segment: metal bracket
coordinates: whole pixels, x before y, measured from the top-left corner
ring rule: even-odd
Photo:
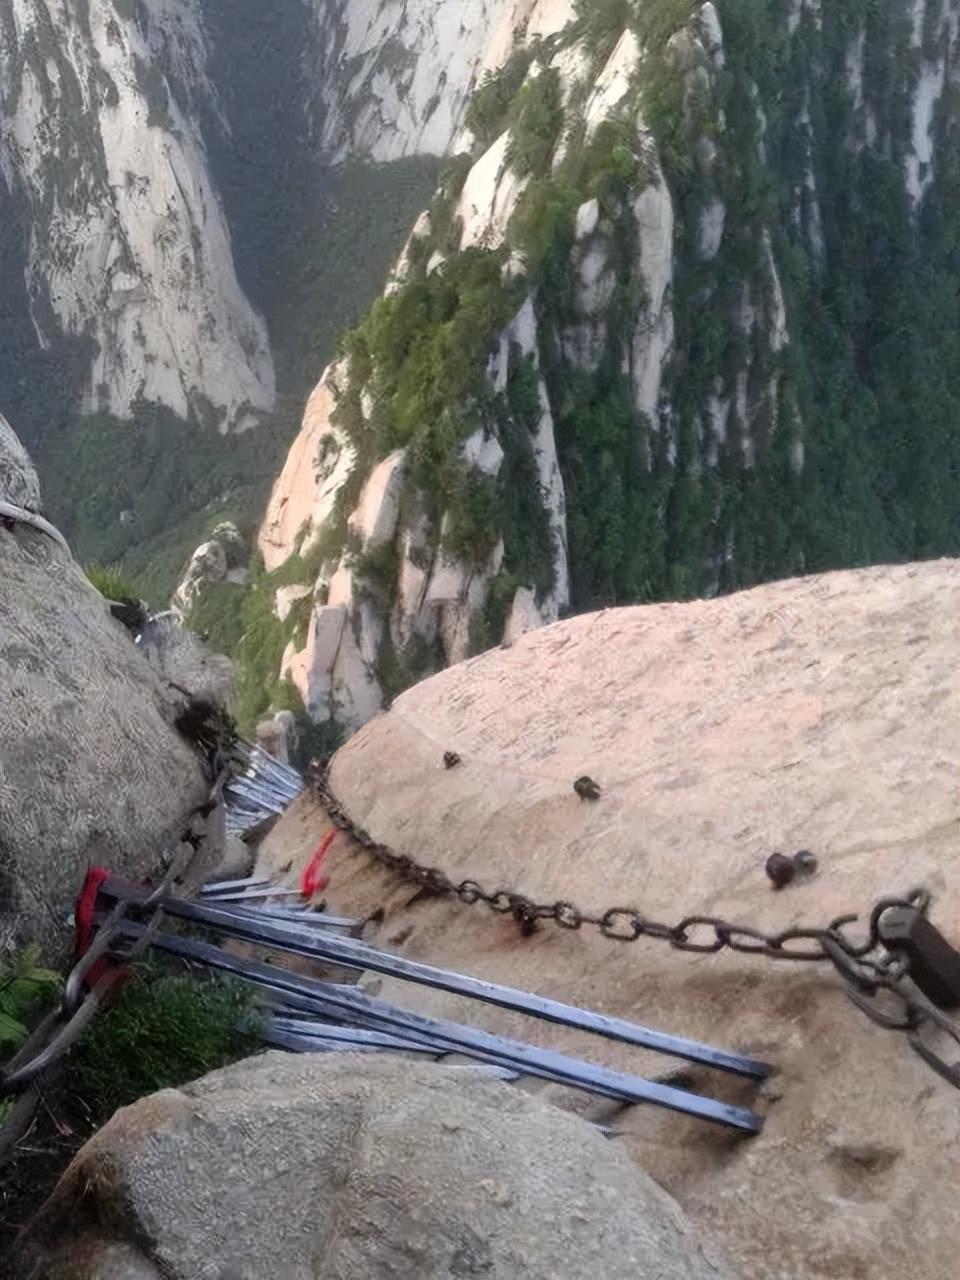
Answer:
[[[960,1006],[960,954],[918,909],[904,907],[894,907],[883,913],[878,923],[878,930],[881,941],[888,950],[905,956],[909,965],[909,976],[916,986],[933,1004],[942,1009],[954,1009]]]

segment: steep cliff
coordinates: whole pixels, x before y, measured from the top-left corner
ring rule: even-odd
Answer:
[[[253,425],[256,413],[273,407],[274,375],[266,328],[238,285],[224,213],[211,180],[200,119],[217,106],[207,73],[207,46],[195,6],[170,0],[145,0],[139,4],[92,0],[73,5],[46,0],[3,0],[0,9],[0,166],[8,200],[25,206],[28,231],[26,281],[32,324],[42,349],[61,334],[88,340],[82,407],[127,417],[141,399],[163,404],[183,418],[209,405],[224,428]]]
[[[330,32],[300,0],[266,8],[257,0],[82,0],[1,0],[0,7],[0,400],[38,461],[51,510],[83,560],[123,560],[155,603],[169,593],[191,548],[224,518],[241,522],[251,533],[318,372],[334,350],[336,335],[380,292],[386,270],[435,180],[435,161],[420,155],[376,166],[361,151],[334,169],[323,138],[325,75],[338,76],[336,60],[326,64]]]
[[[401,48],[375,26],[343,29],[354,113],[334,113],[341,135],[390,154],[429,137],[454,152],[429,211],[418,220],[387,289],[323,377],[272,497],[259,540],[268,575],[313,588],[299,603],[281,666],[313,716],[358,725],[393,693],[430,670],[556,617],[562,609],[718,592],[779,575],[956,550],[960,529],[948,479],[960,465],[955,425],[959,397],[960,174],[957,0],[846,7],[842,15],[799,0],[634,3],[630,0],[582,0],[574,5],[525,5],[530,22],[512,48],[497,41],[510,5],[479,4],[489,25],[487,51],[464,37],[450,100],[459,101],[467,64],[497,66],[466,105],[463,130],[430,114],[411,49],[416,42],[428,64],[447,39],[444,5],[382,5],[411,40]],[[403,138],[383,129],[381,114],[404,115]],[[429,41],[417,25],[435,15]],[[385,87],[389,69],[402,111]]]

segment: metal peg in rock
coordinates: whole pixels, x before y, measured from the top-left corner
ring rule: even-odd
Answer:
[[[595,781],[587,775],[582,775],[575,780],[573,784],[573,789],[580,798],[595,801],[599,799],[601,795],[601,789]]]

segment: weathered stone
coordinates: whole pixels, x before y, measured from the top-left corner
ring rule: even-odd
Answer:
[[[0,942],[13,935],[38,940],[52,957],[66,940],[68,912],[91,862],[137,879],[154,870],[175,844],[189,813],[208,792],[199,761],[169,721],[180,700],[155,673],[79,568],[52,539],[22,523],[0,531]],[[15,494],[37,506],[39,497],[30,471]],[[22,456],[7,446],[5,432],[2,458],[16,457],[16,475],[25,476]]]
[[[312,587],[304,584],[292,584],[278,588],[275,594],[274,610],[280,621],[285,621],[289,615],[295,603],[312,593]]]
[[[351,514],[348,521],[350,529],[361,539],[364,549],[369,549],[391,541],[395,533],[399,509],[399,504],[405,470],[405,450],[395,450],[380,462],[373,470],[363,489],[356,509]]]
[[[171,599],[170,607],[178,621],[184,621],[207,589],[224,581],[227,574],[227,557],[224,549],[218,541],[210,540],[197,547]]]
[[[653,919],[672,922],[693,911],[775,931],[859,911],[858,937],[876,899],[924,884],[933,892],[932,921],[960,946],[957,767],[960,756],[960,560],[810,576],[708,601],[607,610],[543,628],[417,685],[346,744],[333,760],[332,786],[352,817],[375,838],[452,877],[525,892],[541,902],[571,901],[590,913],[632,903]],[[512,921],[440,900],[410,902],[410,889],[338,837],[329,861],[331,909],[353,916],[384,908],[380,942],[427,961],[639,1020],[645,1024],[767,1059],[779,1070],[758,1096],[702,1069],[683,1066],[689,1088],[737,1098],[767,1112],[762,1135],[733,1144],[698,1122],[644,1108],[619,1118],[624,1144],[753,1280],[899,1276],[913,1280],[941,1280],[954,1273],[960,1111],[955,1091],[912,1052],[903,1036],[874,1025],[851,1004],[830,965],[780,963],[733,953],[689,957],[653,940],[614,945],[590,929],[568,934],[544,925],[534,938],[523,938]],[[329,822],[307,797],[267,837],[260,868],[306,859]],[[644,1074],[669,1073],[671,1060],[612,1045],[587,1045],[569,1032],[524,1021],[522,1035]],[[763,867],[770,853],[811,849],[820,861],[817,874],[773,893]],[[420,994],[384,981],[383,996],[443,1016],[463,1016],[453,997]],[[477,1015],[487,1029],[518,1034],[518,1019],[491,1009]],[[597,781],[602,797],[585,805],[571,785],[583,773]],[[442,770],[443,750],[461,755],[458,769]]]
[[[676,1280],[732,1280],[689,1227],[675,1202],[597,1131],[519,1090],[464,1070],[389,1057],[298,1057],[271,1053],[210,1075],[178,1091],[166,1090],[119,1112],[80,1153],[24,1241],[14,1280],[56,1275],[57,1260],[72,1257],[77,1236],[98,1237],[129,1265],[154,1266],[169,1280],[263,1280],[267,1275],[302,1280],[335,1276],[348,1280],[443,1280],[476,1276],[554,1280],[629,1276]],[[150,1273],[93,1269],[88,1280]]]
[[[537,606],[534,593],[528,588],[522,587],[517,589],[504,630],[503,640],[508,644],[512,644],[527,632],[543,625],[544,620]]]
[[[188,690],[190,694],[205,698],[217,705],[229,707],[233,678],[233,664],[225,655],[214,653],[196,633],[180,625],[172,613],[151,619],[144,628],[137,646],[145,659],[170,688],[180,686],[173,695],[182,702],[181,690]]]
[[[246,578],[245,566],[249,553],[245,540],[232,522],[221,522],[212,531],[209,539],[197,548],[184,572],[171,600],[171,610],[179,621],[183,621],[209,588],[226,581],[242,585]]]
[[[288,751],[286,727],[272,718],[256,724],[256,743],[269,755],[285,764],[288,763]]]
[[[575,227],[575,239],[581,240],[593,235],[597,228],[599,221],[599,200],[595,197],[580,205],[577,209]]]
[[[348,369],[346,361],[328,367],[307,402],[300,432],[292,445],[280,475],[274,485],[259,536],[259,546],[267,571],[273,571],[291,556],[306,531],[306,538],[299,546],[306,551],[332,512],[336,495],[353,469],[356,454],[351,445],[336,432],[331,422],[331,415],[336,406],[337,386],[346,384]]]
[[[488,434],[481,428],[471,434],[464,443],[462,452],[465,463],[487,476],[492,477],[498,476],[504,457],[504,453],[500,443],[494,435]],[[507,361],[503,360],[504,381],[507,373]]]
[[[228,570],[234,570],[245,565],[249,556],[249,550],[246,541],[234,523],[230,521],[225,521],[216,525],[211,533],[211,540],[218,543],[222,548],[225,554]]]
[[[41,510],[38,478],[31,460],[7,420],[0,413],[0,499],[34,512]]]

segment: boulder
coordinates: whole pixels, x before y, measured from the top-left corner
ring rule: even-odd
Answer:
[[[232,522],[221,522],[213,530],[208,541],[200,545],[193,554],[171,599],[171,609],[178,620],[183,621],[209,588],[225,581],[241,584],[245,577],[244,566],[249,555],[246,542]]]
[[[468,467],[474,469],[484,476],[495,477],[499,474],[504,458],[504,453],[499,441],[494,435],[488,435],[484,428],[478,428],[463,444],[462,455]],[[503,361],[504,374],[506,372],[507,362]]]
[[[374,838],[451,876],[527,893],[540,902],[571,901],[590,913],[631,904],[659,922],[698,912],[773,931],[859,912],[858,937],[876,900],[924,884],[933,893],[931,920],[960,947],[957,768],[960,751],[960,560],[872,568],[777,583],[713,600],[609,610],[560,622],[438,674],[401,695],[334,756],[331,784],[348,811]],[[954,1273],[959,1111],[957,1093],[912,1052],[903,1035],[874,1025],[849,1000],[830,964],[789,964],[730,952],[686,955],[652,939],[614,944],[587,927],[575,932],[545,925],[525,939],[512,921],[483,909],[419,896],[341,836],[328,859],[330,909],[352,917],[384,909],[383,925],[369,936],[415,958],[631,1018],[659,1029],[767,1059],[779,1070],[757,1095],[709,1071],[611,1044],[582,1042],[571,1033],[490,1009],[471,1014],[486,1027],[662,1078],[678,1070],[685,1086],[748,1103],[766,1114],[764,1132],[750,1141],[732,1141],[694,1121],[638,1107],[618,1119],[622,1144],[753,1280],[894,1276],[938,1280]],[[259,871],[292,864],[294,877],[330,823],[306,796],[274,829],[262,848]],[[763,869],[770,852],[814,851],[818,872],[775,893]],[[463,1017],[452,996],[409,990],[384,980],[383,997],[440,1015]],[[601,788],[598,801],[581,800],[571,784],[585,773]],[[461,757],[457,769],[442,766],[448,749]]]
[[[27,524],[14,523],[0,531],[0,938],[37,939],[52,959],[68,935],[67,915],[89,864],[98,863],[136,879],[154,870],[176,842],[188,812],[206,797],[208,786],[197,758],[169,721],[175,709],[166,684],[157,676],[80,569],[53,539]],[[1,496],[40,505],[35,478],[19,444],[4,423],[0,452]]]
[[[274,612],[280,621],[285,621],[296,603],[303,598],[312,594],[313,589],[310,585],[302,584],[293,584],[280,587],[276,590],[274,604]]]
[[[218,541],[210,540],[200,545],[194,552],[171,600],[171,608],[178,620],[183,621],[205,590],[225,580],[227,573],[227,558],[224,550]]]
[[[405,450],[394,451],[375,466],[364,486],[356,508],[349,517],[348,524],[351,532],[360,539],[363,549],[367,550],[390,542],[395,534],[406,464]]]
[[[143,628],[138,644],[141,653],[179,703],[183,702],[182,690],[222,707],[229,707],[233,678],[233,663],[224,655],[215,653],[196,633],[185,627],[170,613],[151,618]]]
[[[398,1057],[290,1056],[271,1052],[124,1108],[84,1147],[24,1238],[13,1280],[101,1280],[162,1274],[166,1280],[308,1280],[335,1276],[347,1280],[446,1280],[450,1277],[553,1280],[632,1276],[672,1280],[731,1280],[731,1274],[690,1228],[674,1201],[597,1130],[512,1087],[470,1070],[406,1061]]]
[[[537,605],[534,592],[526,587],[520,587],[516,591],[504,629],[503,642],[509,646],[526,633],[543,625],[544,619]]]
[[[249,558],[249,549],[246,541],[234,523],[230,521],[225,521],[216,525],[211,533],[211,540],[219,544],[224,551],[228,570],[235,570],[244,566]]]

